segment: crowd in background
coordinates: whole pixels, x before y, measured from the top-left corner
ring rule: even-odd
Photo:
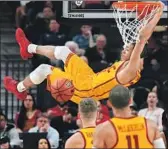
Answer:
[[[114,58],[110,50],[107,46],[107,39],[106,35],[102,34],[100,30],[96,28],[96,32],[93,24],[86,23],[80,26],[79,33],[71,37],[67,34],[65,26],[62,26],[58,10],[55,2],[49,1],[40,2],[32,1],[21,1],[18,7],[15,7],[15,16],[16,28],[20,27],[23,28],[29,40],[35,44],[46,45],[53,45],[57,46],[66,45],[68,48],[79,56],[96,72],[100,71],[109,66],[119,59],[118,55]],[[65,140],[78,129],[82,127],[81,121],[78,115],[77,105],[70,102],[62,104],[58,103],[54,103],[52,107],[47,109],[39,108],[36,103],[40,101],[40,99],[36,101],[33,95],[29,94],[22,104],[16,116],[14,123],[8,123],[7,116],[0,112],[0,146],[8,148],[10,147],[22,147],[23,143],[21,134],[24,132],[43,132],[47,133],[46,139],[40,139],[37,143],[37,148],[57,148],[63,146]],[[133,92],[134,104],[130,105],[133,115],[140,115],[152,120],[155,121],[161,131],[164,131],[166,136],[168,130],[167,115],[168,101],[167,97],[168,85],[168,81],[166,77],[168,73],[167,65],[168,61],[168,38],[167,31],[162,32],[155,32],[149,41],[145,48],[144,61],[144,67],[141,80],[129,89]],[[109,108],[106,99],[98,102],[99,111],[97,119],[97,124],[99,124],[114,116],[111,108]],[[35,55],[32,60],[32,69],[34,69],[43,63],[52,65],[64,69],[62,61],[56,60],[57,61],[52,61],[45,57],[37,55]],[[82,7],[87,9],[103,7],[107,8],[112,4],[108,1],[103,3],[99,1],[90,4],[87,0]],[[46,92],[43,84],[42,86],[38,86],[38,91]],[[46,100],[49,98],[53,100],[49,93]]]

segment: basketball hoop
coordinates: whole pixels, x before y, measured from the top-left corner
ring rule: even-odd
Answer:
[[[117,24],[117,26],[122,37],[124,43],[124,47],[128,45],[136,42],[139,41],[139,30],[147,24],[161,6],[162,5],[158,2],[123,2],[119,1],[121,2],[114,2],[112,5],[113,10],[114,10],[113,14]],[[122,19],[121,15],[124,15],[125,19],[125,20]],[[132,18],[134,19],[129,19]]]

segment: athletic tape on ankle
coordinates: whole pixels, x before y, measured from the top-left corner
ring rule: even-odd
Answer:
[[[26,90],[26,88],[23,83],[23,81],[21,82],[19,82],[17,86],[17,90],[20,92],[22,92]]]

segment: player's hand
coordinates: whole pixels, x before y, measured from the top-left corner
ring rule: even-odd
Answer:
[[[155,15],[159,17],[161,17],[163,13],[164,5],[161,5],[161,6],[158,10]]]
[[[162,4],[160,8],[158,8],[158,10],[153,17],[147,24],[148,25],[146,25],[141,28],[140,27],[139,36],[139,41],[142,43],[146,43],[148,39],[149,39],[153,32],[156,26],[156,25],[160,19],[162,15],[163,11],[164,4],[163,6]]]
[[[158,3],[159,3],[161,7],[160,7],[163,12],[164,7],[165,9],[165,4],[163,2],[159,1]]]

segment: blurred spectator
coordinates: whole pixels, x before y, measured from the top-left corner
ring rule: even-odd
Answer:
[[[20,147],[22,146],[22,142],[19,138],[19,135],[16,128],[15,129],[15,125],[11,123],[8,123],[6,116],[2,113],[0,113],[0,139],[2,142],[4,141],[4,143],[1,143],[6,146],[8,146],[8,142],[7,144],[8,141],[10,145],[12,147]],[[7,140],[5,143],[5,140],[4,140],[3,141],[3,137],[5,139],[6,138],[6,140],[8,137],[9,141]]]
[[[37,118],[36,124],[37,125],[29,130],[30,134],[32,132],[43,132],[47,133],[47,138],[49,141],[52,148],[58,148],[59,144],[59,135],[58,131],[54,129],[54,128],[50,126],[50,122],[48,117],[47,114],[43,113]]]
[[[61,138],[64,137],[64,134],[69,132],[69,130],[72,130],[77,129],[76,122],[77,110],[74,108],[68,108],[65,112],[63,116],[59,116],[52,118],[51,122],[51,126],[58,130],[59,133]]]
[[[8,137],[3,137],[5,138],[0,138],[0,149],[10,149],[11,148],[10,145],[10,141]]]
[[[155,53],[160,51],[160,48],[156,42],[155,38],[153,37],[151,37],[148,44],[146,48],[147,54],[146,52],[147,56],[146,58],[145,56],[145,61],[144,65],[145,64],[144,66],[146,75],[152,75],[157,72],[158,72],[158,71],[160,68],[160,64],[158,60],[156,59],[155,54]]]
[[[87,25],[82,25],[80,29],[81,29],[81,34],[74,36],[72,40],[78,44],[80,49],[86,49],[90,47],[90,48],[94,46],[95,45],[91,30],[92,28],[91,26],[86,24]]]
[[[138,115],[138,111],[137,106],[135,102],[134,102],[131,104],[130,105],[131,112],[133,116],[137,116]]]
[[[39,43],[39,44],[44,45],[56,45],[56,46],[60,45],[60,46],[65,44],[66,40],[66,35],[62,33],[59,32],[60,25],[55,19],[51,19],[49,23],[49,32],[44,33],[41,37]]]
[[[38,146],[37,144],[38,147],[36,148],[41,149],[51,149],[51,146],[48,140],[48,139],[43,138],[38,141]]]
[[[96,46],[95,46],[91,48],[86,49],[85,56],[87,57],[89,64],[93,69],[96,72],[100,71],[108,66],[108,62],[111,62],[112,61],[110,55],[111,55],[107,49],[106,48],[106,37],[103,35],[99,35],[96,40]]]
[[[41,12],[42,12],[44,7],[50,7],[53,11],[55,13],[53,2],[49,1],[29,1],[31,2],[27,3],[25,7],[26,18],[25,22],[26,21],[25,23],[27,23],[24,25],[28,26],[33,25],[36,19],[37,14]]]
[[[65,112],[68,108],[69,107],[65,104],[57,104],[56,106],[47,110],[47,113],[50,118],[56,117],[58,116],[62,116],[66,113]]]
[[[71,51],[79,56],[85,55],[84,54],[85,51],[83,49],[79,49],[79,48],[78,44],[73,41],[68,41],[65,43],[65,47],[66,45]]]
[[[25,18],[26,16],[26,11],[27,7],[26,9],[26,4],[30,2],[31,1],[20,1],[21,6],[17,7],[15,17],[16,25],[17,29],[19,27],[21,27],[21,22],[24,16]]]
[[[16,23],[16,27],[20,27],[24,28],[27,25],[33,24],[37,14],[38,13],[42,11],[44,7],[50,7],[53,11],[54,9],[54,7],[52,2],[50,1],[39,2],[29,1],[20,1],[20,5],[22,6],[17,7],[16,12],[15,19]],[[52,13],[48,11],[45,11],[46,16],[51,15],[48,13]],[[43,13],[42,12],[40,16],[43,17]],[[55,13],[54,10],[53,13]]]
[[[54,5],[52,1],[48,0],[44,2],[44,6],[46,7],[50,7],[54,12]]]
[[[167,60],[168,54],[168,49],[167,51],[168,41],[168,37],[167,32],[157,32],[153,34],[152,38],[150,38],[148,46],[148,56],[145,60],[145,66],[147,65],[149,66],[144,68],[146,68],[145,71],[149,71],[150,67],[153,69],[149,72],[151,73],[150,76],[153,77],[153,75],[156,76],[155,73],[164,74],[168,74],[168,71],[166,65],[165,67],[165,63],[168,63],[168,58]]]
[[[157,107],[158,100],[157,93],[155,92],[149,92],[147,99],[147,103],[148,107],[144,109],[141,109],[138,114],[140,116],[144,116],[146,118],[151,120],[155,122],[159,128],[160,132],[161,131],[163,130],[162,121],[162,115],[164,111],[162,108]]]
[[[55,17],[55,15],[51,7],[50,6],[46,6],[43,8],[43,12],[39,13],[38,13],[36,17],[39,18],[50,19]]]
[[[31,128],[35,126],[37,117],[40,113],[40,112],[37,108],[36,103],[34,98],[31,94],[27,95],[26,99],[22,102],[22,105],[19,113],[16,114],[16,118],[15,121],[16,125],[19,130],[19,132],[20,132],[24,131],[23,132],[27,131]]]
[[[160,40],[162,45],[164,46],[168,46],[168,36],[167,32],[165,32],[162,37],[161,40]]]
[[[162,115],[162,119],[163,131],[165,138],[166,141],[165,141],[168,148],[168,142],[167,144],[168,140],[168,111],[166,108]]]
[[[55,15],[51,7],[46,6],[46,7],[43,8],[43,12],[40,14],[41,13],[37,14],[36,19],[36,23],[40,24],[39,25],[38,27],[41,27],[41,30],[44,29],[44,31],[40,33],[46,32],[48,28],[48,25],[50,21],[50,19],[55,18]],[[45,24],[42,24],[43,23]]]
[[[51,8],[47,6],[46,5],[43,9],[43,11],[37,15],[37,16],[33,22],[33,23],[28,25],[25,29],[25,32],[29,40],[34,43],[38,43],[41,35],[47,32],[48,31],[48,27],[49,25],[50,19],[55,18],[55,15],[52,9],[53,8]],[[37,5],[36,7],[33,9],[36,9]],[[35,16],[35,13],[34,14]]]
[[[106,55],[104,50],[106,45],[106,37],[103,35],[99,35],[96,40],[96,46],[95,46],[92,48],[86,49],[86,51],[85,55],[88,59],[89,63],[95,62],[99,61],[97,62],[105,61],[106,63]]]
[[[98,101],[97,100],[98,112],[96,123],[97,125],[106,121],[110,119],[109,112],[109,111],[106,105],[101,104],[101,103],[102,102]]]
[[[160,65],[156,59],[152,59],[151,62],[152,68],[154,71],[158,71],[160,69]]]

